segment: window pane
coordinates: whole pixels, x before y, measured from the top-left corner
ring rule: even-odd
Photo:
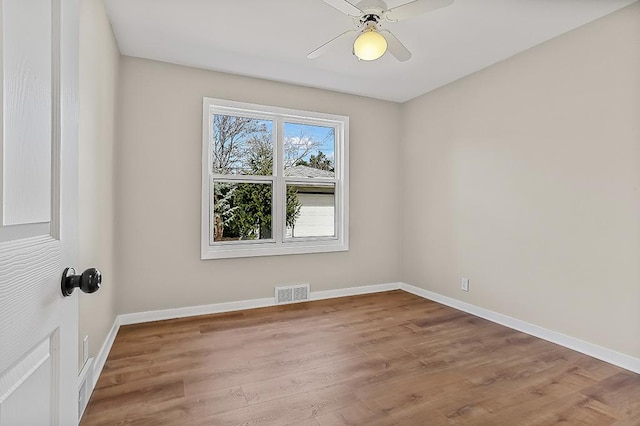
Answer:
[[[273,121],[243,117],[213,114],[212,153],[212,174],[259,175],[272,175],[273,165]]]
[[[294,184],[287,184],[287,201],[286,238],[312,237],[330,237],[335,236],[335,184],[312,185]]]
[[[233,183],[214,181],[214,213],[210,223],[212,227],[213,241],[218,242],[223,241],[272,239],[272,183]]]
[[[335,164],[335,131],[333,127],[326,127],[306,124],[284,123],[284,175],[291,177],[324,178],[334,178]]]

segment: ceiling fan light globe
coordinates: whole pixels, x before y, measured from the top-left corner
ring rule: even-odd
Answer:
[[[387,50],[387,41],[381,34],[374,30],[366,31],[356,38],[353,47],[354,54],[361,60],[370,61],[380,58]]]

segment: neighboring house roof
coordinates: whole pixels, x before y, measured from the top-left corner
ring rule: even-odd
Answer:
[[[314,168],[302,165],[298,165],[289,168],[284,171],[284,175],[287,177],[298,177],[321,178],[334,178],[334,172]]]

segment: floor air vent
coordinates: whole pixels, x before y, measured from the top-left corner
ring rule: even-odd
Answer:
[[[297,284],[299,285],[283,286],[275,287],[275,304],[284,304],[305,301],[309,301],[309,284]]]

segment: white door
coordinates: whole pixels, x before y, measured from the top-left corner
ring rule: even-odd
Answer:
[[[74,265],[77,253],[77,162],[78,0],[0,0],[0,111],[0,157],[1,161],[0,188],[0,426],[76,425],[78,421],[77,390],[77,291],[70,297],[62,297],[60,284],[63,268]]]

